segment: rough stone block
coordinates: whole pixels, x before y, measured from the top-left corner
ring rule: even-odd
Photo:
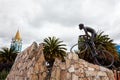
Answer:
[[[97,70],[101,69],[100,68],[100,66],[89,63],[89,65],[88,66]]]
[[[71,80],[72,78],[72,74],[68,72],[67,73],[67,79],[65,80]]]
[[[65,70],[61,70],[60,75],[60,80],[66,80],[67,78],[67,71]]]
[[[75,63],[74,66],[75,69],[78,69],[80,67],[79,64],[80,63]]]
[[[86,72],[86,77],[90,77],[97,76],[97,73],[99,72],[95,71],[86,71],[85,74]]]
[[[60,80],[60,68],[58,67],[57,66],[55,78],[56,80]]]
[[[74,74],[78,76],[79,76],[80,72],[80,70],[78,69],[74,71]]]
[[[79,78],[77,75],[73,74],[72,75],[72,80],[78,80]]]
[[[73,53],[72,57],[73,55],[72,59],[74,60],[78,60],[79,59],[77,54]]]
[[[75,65],[71,65],[69,69],[68,70],[70,73],[75,71],[74,66]]]
[[[106,77],[107,76],[106,72],[100,71],[96,74],[99,76],[105,76]]]
[[[107,68],[100,66],[100,71],[107,71]]]
[[[94,71],[96,69],[94,68],[88,67],[88,71]]]
[[[73,57],[73,53],[68,53],[67,57],[68,59],[72,59]]]
[[[71,60],[67,59],[66,60],[66,69],[68,69],[69,68],[71,64]]]
[[[82,73],[81,74],[80,72],[79,77],[82,78],[86,77],[86,73],[84,72]]]
[[[109,80],[109,78],[107,77],[101,77],[101,80]]]
[[[53,66],[51,74],[51,78],[54,78],[56,74],[56,69],[58,69],[54,66]]]
[[[62,70],[65,70],[66,68],[65,62],[61,62],[61,64],[59,65]]]

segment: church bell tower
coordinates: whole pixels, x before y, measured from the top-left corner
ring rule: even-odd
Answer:
[[[15,35],[12,39],[11,43],[11,47],[15,47],[15,50],[19,52],[21,52],[22,46],[22,40],[20,36],[19,30],[18,29]]]

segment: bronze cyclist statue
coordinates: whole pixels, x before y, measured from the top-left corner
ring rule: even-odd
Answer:
[[[90,51],[91,57],[94,61],[95,63],[101,66],[107,67],[111,67],[113,65],[114,61],[114,57],[109,51],[102,49],[104,48],[96,49],[94,42],[95,39],[97,35],[95,30],[94,29],[90,27],[84,26],[84,24],[79,24],[79,28],[80,30],[84,30],[85,34],[86,35],[79,35],[79,39],[83,38],[81,39],[84,39],[82,41],[78,41],[78,43],[77,43],[71,47],[70,52],[73,52],[73,48],[76,46],[78,46],[79,53],[77,54],[81,55],[82,53],[83,52],[87,50],[88,48]],[[109,61],[111,62],[108,62]]]

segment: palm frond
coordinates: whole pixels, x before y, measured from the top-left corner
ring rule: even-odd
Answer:
[[[45,38],[43,43],[44,45],[44,50],[43,50],[46,61],[50,62],[49,61],[51,62],[52,61],[56,60],[54,59],[56,58],[63,59],[63,58],[66,54],[66,52],[64,51],[68,50],[64,47],[67,45],[63,44],[63,41],[59,40],[59,38],[57,38],[53,36],[54,37],[51,37]]]

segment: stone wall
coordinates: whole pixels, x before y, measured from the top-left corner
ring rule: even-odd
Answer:
[[[58,59],[56,59],[53,66],[51,75],[50,80],[114,80],[114,76],[112,71],[106,68],[96,65],[89,63],[81,59],[79,59],[77,55],[73,53],[67,53],[67,57],[65,58],[65,62],[62,62]],[[46,80],[47,72],[48,72],[46,67],[45,65],[45,61],[43,53],[43,46],[42,44],[38,46],[37,43],[33,42],[33,44],[29,47],[20,53],[19,53],[11,70],[6,79],[7,80]]]
[[[33,42],[33,44],[22,52],[18,54],[18,55],[13,66],[12,67],[12,68],[6,79],[7,80],[44,80],[46,76],[46,73],[47,69],[45,65],[45,61],[43,53],[43,48],[42,43],[39,47],[37,44],[38,43]]]
[[[65,62],[61,62],[60,60],[56,59],[54,63],[54,65],[52,70],[51,79],[49,80],[114,80],[114,76],[112,71],[106,68],[96,65],[89,63],[81,59],[80,58],[79,60],[77,55],[72,53],[68,53],[68,55],[65,60],[67,61]]]

